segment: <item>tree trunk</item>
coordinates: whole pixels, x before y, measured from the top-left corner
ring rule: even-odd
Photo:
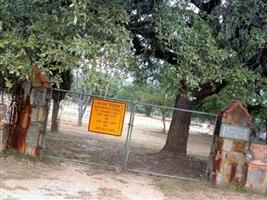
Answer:
[[[145,106],[145,115],[146,117],[150,117],[151,116],[152,108],[151,106]]]
[[[82,113],[78,113],[78,126],[82,126],[82,122],[83,114]]]
[[[191,119],[191,113],[182,111],[174,110],[173,115],[168,134],[166,143],[162,150],[162,151],[166,151],[171,152],[182,154],[186,154],[187,150],[187,144]],[[195,104],[194,102],[188,100],[186,97],[182,96],[177,96],[176,99],[175,108],[178,108],[191,110],[194,108]]]
[[[54,98],[53,101],[52,119],[51,122],[51,132],[58,132],[59,125],[58,122],[58,116],[60,105],[60,100],[59,102],[58,98]]]
[[[85,106],[81,104],[79,105],[78,106],[78,126],[82,126],[82,119],[84,114],[83,110],[83,106]]]
[[[105,92],[104,97],[105,99],[107,97],[110,83],[108,82],[105,88]]]
[[[85,112],[92,99],[91,96],[83,95],[82,96],[78,96],[75,100],[77,103],[78,101],[78,126],[82,126],[82,120]]]

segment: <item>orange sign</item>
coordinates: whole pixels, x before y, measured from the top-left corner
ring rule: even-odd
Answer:
[[[93,99],[91,110],[90,118],[89,122],[88,131],[107,134],[111,135],[120,136],[121,136],[122,132],[125,114],[126,108],[126,104],[121,102],[117,102],[108,100],[98,99]]]

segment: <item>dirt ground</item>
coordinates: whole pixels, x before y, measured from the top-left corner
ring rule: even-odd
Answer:
[[[60,129],[59,134],[53,134],[48,131],[46,136],[45,147],[40,160],[35,159],[25,156],[21,156],[13,152],[5,153],[0,154],[0,199],[78,199],[101,200],[160,200],[189,199],[194,200],[205,199],[209,200],[220,199],[224,200],[239,199],[263,200],[265,197],[249,193],[244,191],[239,188],[216,188],[212,187],[207,183],[202,181],[208,159],[212,138],[207,128],[197,125],[191,126],[187,151],[189,157],[182,157],[178,155],[165,154],[159,153],[165,143],[167,135],[162,133],[162,122],[160,118],[156,117],[145,117],[144,115],[136,114],[130,147],[129,146],[130,153],[127,167],[134,170],[145,171],[181,177],[191,178],[198,181],[183,181],[174,179],[151,176],[122,170],[127,132],[127,125],[129,118],[129,114],[127,112],[122,137],[115,137],[101,134],[89,133],[87,130],[88,118],[85,118],[83,126],[77,127],[75,120],[75,114],[71,115],[67,112],[61,114]],[[167,128],[169,125],[169,121],[167,121]],[[77,161],[83,163],[78,165]],[[94,163],[99,165],[92,165]]]
[[[64,158],[72,160],[91,163],[90,162],[121,167],[123,163],[124,154],[125,150],[124,141],[119,139],[117,140],[109,136],[92,134],[71,133],[65,130],[65,132],[57,135],[49,134],[46,140],[46,147],[45,154],[49,156]],[[190,156],[186,157],[172,154],[160,153],[160,148],[146,147],[148,146],[136,143],[131,146],[127,167],[131,169],[151,172],[156,173],[162,173],[168,175],[173,175],[192,178],[203,178],[206,169],[207,159]],[[192,146],[196,150],[201,148],[201,145],[204,145],[206,140],[201,137],[194,135],[190,135],[190,141],[199,141]]]
[[[118,170],[112,170],[108,168],[104,168],[67,163],[58,163],[47,161],[36,161],[10,156],[8,157],[2,157],[0,161],[1,170],[0,171],[1,182],[0,187],[0,199],[90,199],[94,200],[103,199],[117,200],[138,199],[163,199],[164,195],[159,191],[158,192],[152,179],[134,174],[125,173]],[[144,185],[146,185],[147,189],[143,189]]]
[[[129,149],[130,151],[129,158],[127,166],[129,169],[157,173],[174,176],[198,179],[203,179],[206,170],[209,153],[212,140],[212,136],[208,134],[208,130],[201,129],[201,127],[191,126],[191,133],[189,137],[188,148],[187,147],[188,157],[172,154],[160,153],[166,141],[167,135],[162,133],[162,120],[158,117],[146,117],[141,114],[137,114],[135,117],[133,130]],[[46,139],[46,155],[74,160],[78,160],[84,162],[92,162],[116,166],[122,166],[125,152],[125,144],[127,133],[127,125],[129,118],[129,112],[126,116],[122,137],[116,137],[102,134],[90,133],[87,130],[88,122],[87,124],[85,119],[83,126],[79,127],[75,124],[75,118],[65,114],[61,116],[60,126],[59,128],[60,132],[57,134],[48,133]],[[169,119],[166,124],[169,126]]]
[[[46,200],[71,199],[106,200],[183,200],[189,199],[194,200],[204,199],[211,200],[217,199],[226,200],[264,200],[266,197],[246,192],[239,189],[219,188],[215,188],[206,183],[202,182],[182,181],[174,179],[162,178],[154,177],[120,170],[111,168],[88,165],[83,165],[67,162],[60,162],[48,159],[36,160],[28,157],[9,154],[0,154],[0,200],[29,199],[42,199]]]

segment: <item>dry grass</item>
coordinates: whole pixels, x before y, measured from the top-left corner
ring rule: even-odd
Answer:
[[[155,181],[157,185],[167,198],[169,200],[198,200],[202,199],[209,200],[266,200],[267,196],[259,195],[245,190],[237,186],[236,187],[230,186],[212,186],[207,182],[197,181],[191,182],[193,181],[186,181],[171,179],[164,178],[160,178]]]

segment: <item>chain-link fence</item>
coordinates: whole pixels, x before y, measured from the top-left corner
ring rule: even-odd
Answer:
[[[94,96],[85,93],[68,91],[53,88],[47,98],[50,103],[48,106],[49,113],[46,123],[46,138],[45,142],[44,155],[59,159],[64,159],[77,162],[121,167],[133,171],[157,175],[164,176],[194,179],[202,179],[208,174],[210,154],[213,142],[214,127],[216,120],[216,115],[214,114],[176,108],[124,101],[128,104],[127,108],[121,137],[116,137],[97,133],[89,132],[88,127],[91,109],[91,103]],[[176,112],[183,113],[190,117],[190,126],[188,140],[186,149],[187,155],[180,154],[176,151],[164,151],[167,141],[171,142],[168,138],[171,124],[173,120],[173,114]],[[254,125],[252,129],[252,141],[262,142],[266,142],[266,124],[261,121],[254,120]],[[0,91],[1,103],[8,106],[8,110],[4,120],[7,124],[10,122],[15,101],[12,97],[11,93]],[[177,132],[178,136],[175,140],[180,137],[179,129],[183,127],[181,124],[186,123],[186,119],[180,119],[176,129],[172,127],[173,135]]]
[[[267,120],[264,120],[258,119],[257,118],[253,120],[252,132],[251,137],[251,141],[254,143],[258,143],[267,144]]]
[[[12,105],[14,102],[12,93],[8,92],[3,89],[1,90],[0,91],[0,104],[2,104],[6,105],[7,109],[4,117],[2,120],[2,122],[6,123],[10,123],[12,113],[12,109],[13,105]]]
[[[129,145],[128,160],[126,165],[128,170],[163,176],[192,179],[200,179],[204,178],[208,165],[213,138],[213,130],[216,119],[216,115],[212,114],[194,111],[170,108],[161,106],[137,103],[135,106],[135,112],[133,126],[133,130],[129,140]],[[172,118],[174,111],[191,115],[191,119],[187,147],[187,155],[180,154],[174,150],[174,152],[168,151],[164,151]],[[180,131],[176,128],[177,133],[178,135]],[[185,120],[181,122],[186,123],[186,120]],[[174,141],[170,143],[176,143]]]
[[[123,167],[129,170],[165,176],[178,177],[184,177],[194,179],[198,178],[203,178],[206,171],[209,158],[212,141],[214,124],[216,119],[216,115],[194,111],[185,110],[153,105],[129,102],[128,103],[123,129],[122,136],[118,137],[107,135],[89,132],[88,127],[91,109],[91,103],[93,96],[82,93],[53,89],[53,94],[51,94],[51,102],[47,125],[45,149],[45,155],[51,157],[84,163]],[[190,113],[191,119],[187,148],[187,157],[181,154],[161,151],[166,143],[169,129],[174,110],[181,112]],[[58,111],[58,117],[54,119],[53,115]],[[58,105],[58,98],[62,99]]]
[[[89,132],[88,129],[91,107],[91,103],[94,96],[93,96],[79,92],[75,92],[53,89],[53,93],[51,95],[51,101],[49,114],[47,124],[45,154],[47,156],[61,159],[65,159],[77,162],[121,167],[123,162],[125,145],[125,141],[127,136],[127,131],[130,113],[127,109],[123,126],[122,137],[116,137],[108,135]],[[56,113],[58,117],[55,117]]]

